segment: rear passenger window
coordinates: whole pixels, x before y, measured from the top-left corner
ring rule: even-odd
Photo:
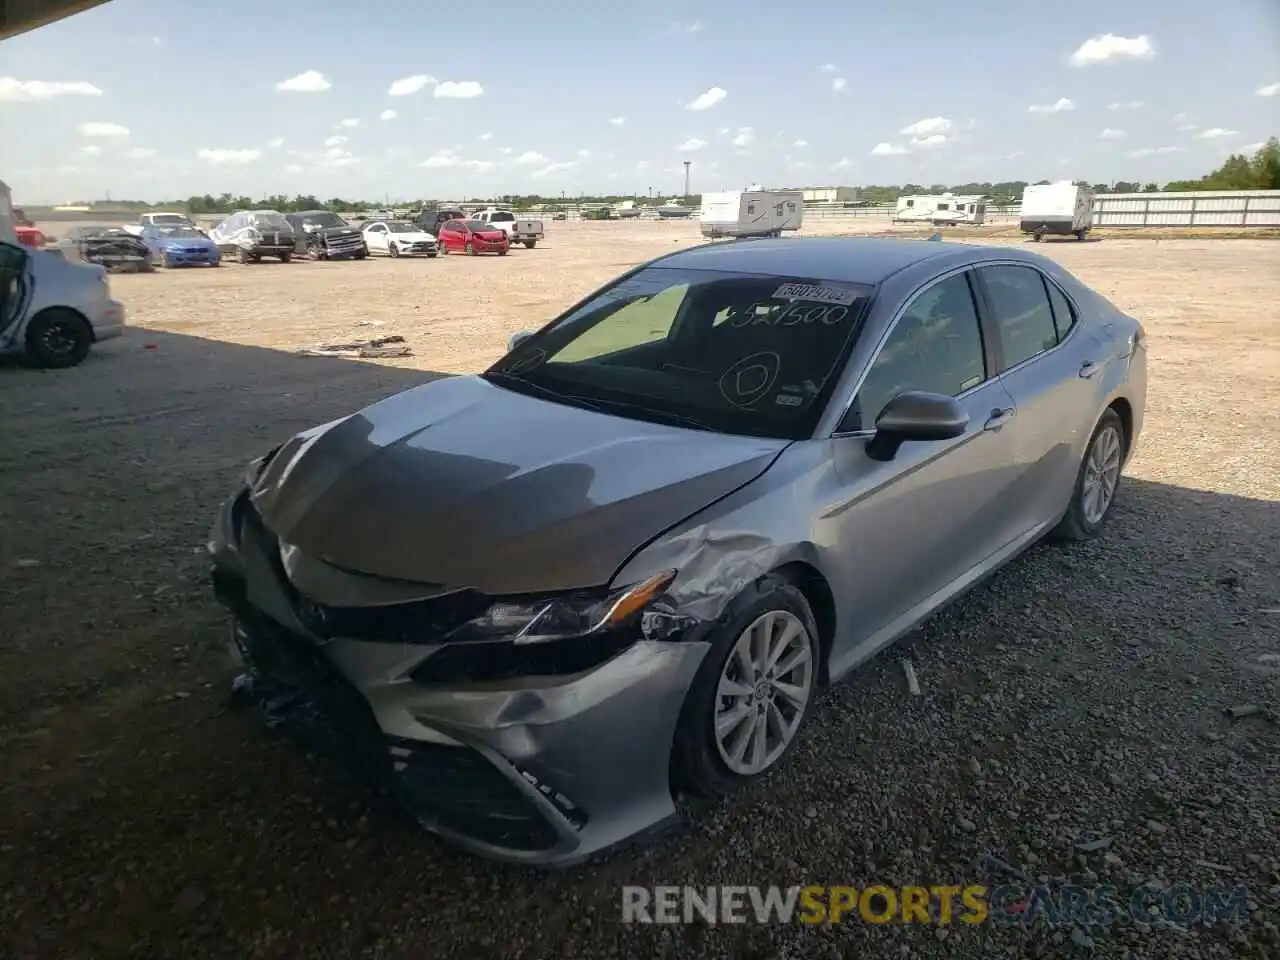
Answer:
[[[1058,287],[1052,282],[1045,280],[1045,284],[1048,290],[1055,321],[1057,335],[1059,342],[1065,338],[1075,321],[1075,313],[1070,303]]]
[[[1013,265],[1003,265],[979,268],[992,307],[993,319],[1000,331],[1006,368],[1014,366],[1056,346],[1058,339],[1057,325],[1041,273],[1033,268]]]

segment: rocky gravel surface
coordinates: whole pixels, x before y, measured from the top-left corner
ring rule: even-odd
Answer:
[[[490,864],[456,852],[405,823],[322,750],[307,748],[230,700],[224,620],[208,594],[200,548],[213,508],[248,459],[276,438],[422,380],[422,369],[294,357],[175,330],[174,289],[206,277],[121,278],[141,328],[74,371],[51,373],[0,367],[0,956],[48,958],[418,958],[687,957],[812,960],[843,957],[1280,957],[1280,373],[1280,333],[1258,304],[1280,301],[1280,257],[1254,248],[1167,245],[1161,254],[1133,242],[1044,248],[1146,322],[1152,337],[1152,391],[1146,431],[1104,538],[1085,545],[1038,547],[824,697],[787,765],[721,805],[686,804],[685,820],[660,837],[588,865],[547,873]],[[622,925],[621,885],[875,885],[1067,886],[1247,888],[1246,914],[1237,920],[1183,926],[1154,916],[1106,925],[726,925]],[[521,311],[498,307],[491,354]],[[333,290],[292,308],[323,313]],[[902,660],[913,663],[921,694],[908,693]],[[619,268],[612,260],[595,267],[600,280]]]

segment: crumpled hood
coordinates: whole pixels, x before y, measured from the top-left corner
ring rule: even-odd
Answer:
[[[666,529],[759,476],[787,445],[786,441],[731,436],[630,420],[517,394],[476,377],[443,378],[392,397],[336,423],[299,434],[281,448],[256,483],[250,498],[264,522],[283,542],[327,563],[351,571],[422,583],[474,588],[490,595],[510,595],[606,584],[635,550]]]

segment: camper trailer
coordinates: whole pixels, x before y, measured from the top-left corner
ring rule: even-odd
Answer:
[[[1056,183],[1028,185],[1024,190],[1020,214],[1020,230],[1039,242],[1045,234],[1062,235],[1074,235],[1079,240],[1084,240],[1092,225],[1094,194],[1088,187],[1068,180]]]
[[[10,190],[4,183],[0,181],[0,242],[8,243],[16,245],[18,242],[16,234],[16,225],[11,200]]]
[[[700,229],[703,236],[713,238],[779,237],[785,231],[799,230],[802,224],[804,208],[802,191],[758,190],[703,193],[700,214]]]
[[[902,196],[898,198],[895,211],[892,219],[894,223],[907,222],[931,222],[939,197],[935,195],[922,195],[918,196]]]
[[[961,225],[981,225],[985,222],[986,198],[981,196],[956,196],[945,194],[936,198],[937,202],[931,220],[936,225],[954,226]]]
[[[634,200],[627,200],[620,203],[614,210],[615,216],[621,219],[630,219],[639,218],[641,211]]]

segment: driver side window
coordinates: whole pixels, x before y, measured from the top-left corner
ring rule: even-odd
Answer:
[[[876,419],[890,401],[900,393],[914,390],[956,396],[984,382],[987,376],[980,324],[967,274],[961,273],[940,281],[917,295],[899,318],[872,364],[845,421],[840,428],[841,432],[874,429]]]

